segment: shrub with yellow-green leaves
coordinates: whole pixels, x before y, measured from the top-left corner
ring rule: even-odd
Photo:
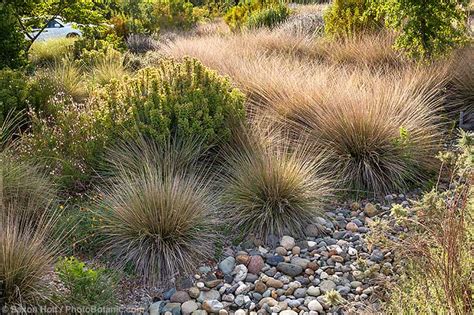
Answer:
[[[364,31],[376,29],[377,24],[374,16],[370,11],[370,6],[368,1],[364,0],[335,0],[324,14],[325,31],[329,36],[336,37],[353,36]]]
[[[250,0],[246,1],[243,1],[229,9],[226,13],[224,17],[225,22],[229,25],[230,29],[234,31],[242,29],[243,27],[254,26],[271,26],[275,20],[281,21],[285,11],[287,16],[288,15],[287,8],[277,0]]]
[[[209,143],[229,139],[233,122],[240,122],[245,117],[244,104],[244,95],[237,89],[233,88],[231,84],[227,79],[208,69],[195,59],[185,59],[181,62],[174,60],[162,60],[157,67],[146,68],[139,71],[136,76],[120,82],[116,82],[106,88],[100,97],[110,110],[117,110],[129,114],[126,128],[136,134],[141,134],[161,142],[170,136],[187,137],[198,137],[204,139]]]
[[[274,27],[283,22],[289,17],[290,11],[286,5],[282,4],[273,5],[251,13],[246,24],[247,28],[253,29],[261,27],[266,27],[270,28]]]

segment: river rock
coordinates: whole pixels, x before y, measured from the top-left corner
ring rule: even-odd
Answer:
[[[192,300],[191,300],[184,302],[181,306],[181,311],[183,315],[187,315],[190,314],[199,308],[198,304],[194,301]]]
[[[290,250],[295,246],[295,239],[293,237],[289,236],[283,236],[280,241],[280,245],[285,248],[285,249]]]
[[[302,273],[303,272],[303,268],[300,266],[295,264],[287,263],[282,262],[277,265],[277,270],[285,274],[293,277],[298,275]]]
[[[231,256],[228,257],[219,263],[219,269],[225,274],[229,274],[234,270],[235,264],[235,258]]]
[[[224,305],[220,302],[217,300],[205,300],[202,304],[202,309],[210,313],[217,313],[224,308]]]
[[[256,274],[257,274],[261,271],[264,266],[264,261],[262,257],[258,255],[254,255],[256,256],[251,256],[250,261],[247,267],[249,273]]]
[[[170,301],[172,302],[179,303],[183,303],[191,299],[188,293],[184,291],[177,291],[171,296]]]

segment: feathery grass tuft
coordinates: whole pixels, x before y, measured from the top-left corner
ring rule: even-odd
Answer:
[[[54,185],[49,179],[47,175],[36,165],[28,161],[22,160],[15,158],[14,154],[17,144],[14,133],[18,129],[22,122],[20,115],[15,116],[7,115],[7,118],[0,127],[0,214],[6,214],[15,210],[14,215],[29,218],[33,220],[41,217],[48,206],[51,205],[55,198],[56,192]]]
[[[305,141],[310,141],[316,147],[331,152],[328,168],[337,170],[342,176],[342,180],[346,187],[367,192],[383,193],[406,188],[411,184],[429,176],[429,171],[434,171],[437,166],[435,155],[439,148],[442,129],[438,115],[441,103],[441,99],[435,97],[437,90],[428,91],[419,87],[417,80],[392,86],[380,78],[366,76],[358,72],[337,78],[331,85],[333,89],[322,93],[311,101],[302,102],[277,111],[285,112],[283,120],[297,134],[303,135]]]
[[[49,282],[46,277],[54,264],[59,247],[50,241],[49,235],[53,222],[52,220],[47,220],[43,217],[33,222],[25,218],[2,214],[0,218],[0,278],[3,282],[2,287],[3,293],[2,297],[8,306],[26,306],[37,305],[49,300],[51,293]],[[17,210],[7,211],[14,214]],[[18,207],[14,205],[11,207]]]
[[[286,233],[299,236],[302,232],[302,227],[311,222],[316,216],[321,215],[324,200],[331,193],[331,186],[327,176],[322,173],[322,159],[323,153],[312,155],[302,146],[290,151],[284,140],[264,128],[262,132],[255,129],[253,133],[244,134],[237,137],[235,147],[230,149],[223,166],[224,170],[222,182],[223,191],[222,198],[225,208],[224,214],[229,225],[245,235],[252,234],[266,241],[270,235],[280,236]]]
[[[145,145],[137,151],[124,150],[139,155],[122,162],[122,148],[117,149],[118,155],[112,156],[110,160],[115,171],[115,176],[103,190],[104,198],[101,206],[103,210],[98,214],[103,219],[102,231],[106,239],[105,250],[115,257],[120,268],[130,263],[135,267],[135,271],[149,283],[160,281],[166,281],[182,272],[190,272],[201,259],[212,257],[213,232],[212,227],[213,222],[209,215],[215,210],[217,197],[211,190],[207,182],[199,173],[191,172],[195,167],[194,163],[184,166],[175,160],[177,150],[161,151],[160,146]],[[139,161],[140,165],[131,167],[128,161]]]
[[[65,57],[72,52],[72,48],[74,47],[75,38],[58,38],[56,39],[51,39],[44,41],[35,41],[31,48],[30,52],[29,57],[32,63],[36,65],[45,66],[52,64],[57,61]]]
[[[90,71],[91,73],[91,81],[92,81],[100,85],[105,85],[109,83],[113,80],[120,80],[128,74],[124,62],[125,58],[121,53],[112,49],[109,49],[101,56],[97,58],[91,67]]]
[[[72,97],[74,100],[79,102],[84,100],[88,95],[87,85],[85,81],[85,77],[83,73],[83,69],[70,57],[66,57],[59,61],[54,61],[52,68],[39,74],[40,78],[44,78],[44,80],[50,80],[54,86],[58,89],[58,91]]]

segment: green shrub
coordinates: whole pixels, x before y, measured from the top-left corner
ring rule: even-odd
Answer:
[[[197,22],[197,18],[193,14],[193,4],[187,0],[162,0],[156,1],[153,5],[153,14],[161,30],[162,29],[181,28],[188,29],[192,26]]]
[[[250,15],[250,10],[248,6],[242,5],[237,5],[239,6],[235,6],[228,10],[224,17],[225,22],[227,23],[231,30],[237,30],[241,29],[244,24],[248,19],[249,13]]]
[[[364,31],[374,30],[377,24],[372,14],[370,14],[368,0],[335,0],[324,14],[325,32],[330,36],[336,37],[353,36]]]
[[[287,6],[283,4],[279,4],[279,5],[267,7],[260,10],[255,11],[251,13],[246,23],[247,28],[251,28],[267,27],[269,28],[273,27],[286,20],[289,15],[290,11]]]
[[[0,70],[6,67],[13,68],[18,68],[27,64],[27,58],[25,50],[26,46],[26,40],[22,32],[20,31],[18,23],[10,7],[2,2],[0,6]]]
[[[467,1],[453,1],[425,0],[421,6],[419,0],[390,0],[386,1],[376,0],[372,0],[372,10],[385,19],[386,25],[392,28],[399,33],[395,43],[395,47],[404,52],[410,57],[418,60],[429,59],[446,55],[454,49],[468,42],[467,23]]]
[[[74,257],[64,257],[58,261],[55,267],[55,271],[64,285],[68,290],[66,298],[66,302],[74,306],[113,306],[117,304],[117,300],[115,294],[115,280],[107,270],[103,268],[94,269],[86,266],[85,264]]]
[[[173,277],[180,273],[192,272],[198,263],[213,256],[212,247],[215,236],[212,215],[216,209],[217,195],[211,189],[207,180],[203,178],[197,166],[195,153],[199,152],[191,141],[177,145],[177,141],[167,141],[166,145],[145,141],[132,146],[119,146],[112,151],[109,160],[113,176],[101,191],[103,197],[98,214],[100,218],[101,230],[106,240],[105,250],[110,253],[119,267],[123,268],[130,264],[149,284],[161,280],[165,285]]]
[[[26,76],[22,72],[8,69],[0,70],[0,124],[2,124],[8,113],[12,112],[14,115],[22,111],[26,112],[28,108],[28,82]]]
[[[226,13],[224,17],[225,22],[229,25],[230,29],[234,31],[242,29],[246,24],[252,14],[268,7],[275,6],[277,7],[281,5],[279,0],[247,0],[241,2],[236,6],[231,7]],[[264,19],[268,22],[275,13],[270,11],[261,12],[260,17],[256,17],[253,19]]]
[[[89,104],[77,104],[68,99],[57,97],[51,104],[53,115],[40,115],[36,113],[31,113],[31,129],[29,133],[24,135],[22,139],[21,152],[26,155],[35,157],[45,164],[51,174],[57,176],[58,183],[64,188],[79,192],[85,189],[93,173],[93,168],[100,164],[105,145],[110,137],[110,128],[105,119],[102,110]]]
[[[14,116],[22,113],[26,114],[29,108],[36,110],[41,110],[46,108],[49,100],[53,94],[52,86],[45,81],[30,78],[22,72],[8,69],[0,70],[0,125],[2,124],[5,118],[9,113]]]
[[[102,95],[102,99],[107,103],[107,107],[120,109],[124,112],[133,114],[127,123],[134,125],[127,129],[137,131],[143,135],[151,137],[160,142],[165,141],[169,136],[190,137],[202,137],[210,143],[228,139],[230,135],[230,124],[235,121],[241,121],[244,116],[244,97],[242,93],[232,87],[228,80],[208,69],[195,59],[186,59],[182,62],[171,60],[164,60],[155,68],[147,68],[139,71],[135,77],[109,86],[106,92]]]
[[[116,35],[111,27],[106,25],[102,25],[98,26],[92,27],[86,26],[82,28],[83,35],[78,39],[74,43],[74,59],[81,59],[83,54],[85,54],[89,51],[104,51],[110,48],[112,48],[120,51],[126,48],[124,40],[125,39]]]

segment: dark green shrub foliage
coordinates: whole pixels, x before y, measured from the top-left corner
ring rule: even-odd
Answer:
[[[6,5],[0,2],[0,69],[7,67],[16,68],[23,66],[27,63],[26,52],[25,54],[26,41],[23,34],[19,31],[19,27],[14,15],[12,14],[12,10]]]
[[[26,110],[28,106],[27,102],[28,94],[28,84],[26,78],[22,72],[12,70],[8,69],[3,69],[5,70],[0,70],[0,125],[2,123],[8,113],[11,112],[15,114],[23,110]]]
[[[246,25],[249,28],[269,27],[269,28],[273,27],[287,19],[289,15],[290,11],[286,5],[280,4],[279,5],[271,6],[254,12],[250,15]]]
[[[171,136],[190,137],[199,137],[206,139],[208,143],[223,139],[228,139],[230,135],[230,122],[242,120],[245,114],[244,109],[244,96],[240,91],[232,87],[228,80],[203,66],[200,62],[194,59],[186,59],[182,62],[167,60],[161,61],[158,67],[142,69],[135,77],[124,82],[111,85],[105,95],[105,99],[111,109],[120,108],[125,112],[134,114],[127,123],[135,125],[134,129],[142,134],[153,138],[161,142]]]
[[[372,30],[376,27],[377,24],[373,16],[368,12],[369,6],[366,0],[334,0],[327,12],[324,14],[325,30],[326,34],[333,37],[352,36],[363,31]]]

